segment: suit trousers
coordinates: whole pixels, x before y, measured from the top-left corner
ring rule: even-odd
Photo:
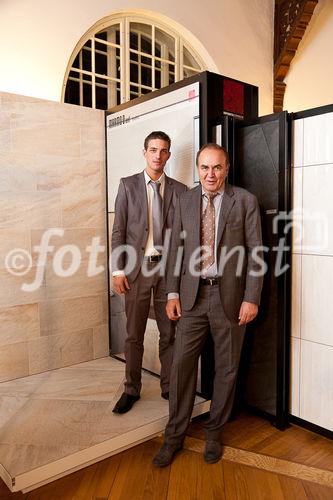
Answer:
[[[173,363],[171,370],[169,409],[169,419],[165,432],[165,442],[172,445],[182,445],[191,416],[195,397],[199,357],[202,351],[206,338],[210,330],[214,343],[215,371],[213,393],[210,409],[210,415],[205,427],[206,439],[220,440],[222,426],[229,418],[232,408],[237,378],[237,374],[245,330],[245,326],[239,326],[236,321],[232,322],[226,317],[222,307],[218,285],[200,285],[197,298],[194,307],[189,311],[183,311],[177,327]]]
[[[167,317],[165,308],[166,302],[165,279],[157,272],[153,273],[154,268],[158,267],[158,263],[150,263],[146,261],[144,263],[149,272],[154,274],[146,277],[142,272],[142,267],[135,281],[130,284],[130,289],[125,295],[125,302],[127,337],[125,341],[126,376],[125,387],[125,392],[132,395],[136,396],[140,394],[141,386],[141,372],[144,347],[144,337],[151,301],[151,295],[153,292],[153,300],[155,316],[159,332],[159,357],[161,365],[160,383],[162,392],[168,392],[175,334],[175,325]]]

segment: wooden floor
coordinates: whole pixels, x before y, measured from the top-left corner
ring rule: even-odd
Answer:
[[[204,464],[202,453],[204,444],[203,421],[198,421],[192,424],[183,451],[179,453],[171,466],[164,469],[155,469],[150,462],[161,444],[161,439],[154,439],[26,494],[19,493],[11,494],[4,484],[0,484],[0,499],[31,500],[154,500],[200,500],[246,500],[278,500],[282,499],[293,500],[333,500],[333,442],[299,427],[292,426],[283,432],[277,430],[264,420],[248,414],[242,414],[226,425],[223,435],[223,443],[225,447],[224,457],[219,463],[212,465]]]

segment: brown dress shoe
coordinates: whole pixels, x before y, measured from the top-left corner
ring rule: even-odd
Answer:
[[[165,443],[164,443],[159,451],[155,456],[153,459],[153,464],[157,467],[165,467],[171,464],[173,460],[176,453],[182,449],[182,445],[169,445]]]
[[[213,440],[207,440],[205,446],[204,455],[204,459],[207,463],[212,464],[218,462],[222,456],[222,447],[219,441]]]

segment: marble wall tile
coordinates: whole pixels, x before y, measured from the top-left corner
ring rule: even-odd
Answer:
[[[53,106],[49,109],[42,103],[40,106],[36,105],[30,106],[34,110],[30,113],[27,121],[28,106],[17,113],[10,119],[11,135],[11,144],[13,149],[26,153],[35,154],[60,155],[70,157],[76,157],[80,156],[80,128],[76,122],[70,120],[66,120],[62,113],[62,118],[58,117],[54,117],[54,110]]]
[[[70,298],[94,295],[105,293],[107,289],[107,279],[106,270],[94,276],[88,277],[88,261],[82,259],[79,268],[70,276],[65,277],[54,271],[54,262],[46,265],[46,276],[45,280],[46,284],[46,294],[48,300],[60,298]],[[68,267],[65,262],[61,267],[67,269]]]
[[[12,379],[22,377],[29,375],[29,369],[28,346],[27,342],[18,342],[13,344],[2,346],[0,348],[0,382],[6,381]]]
[[[312,342],[301,340],[301,369],[300,382],[301,386],[300,401],[300,418],[313,423],[329,430],[333,431],[333,421],[332,417],[333,413],[333,348]]]
[[[29,304],[25,305],[21,305],[7,308],[0,308],[0,346],[7,345],[28,340],[28,339],[38,337],[40,332],[38,308],[38,304]]]
[[[79,250],[81,254],[81,258],[85,260],[89,259],[93,252],[93,251],[86,248],[94,245],[99,246],[96,262],[97,267],[101,265],[106,266],[107,260],[106,237],[105,230],[102,226],[101,228],[75,228],[63,229],[63,236],[54,235],[50,239],[50,244],[53,248],[47,255],[47,260],[52,261],[59,250],[64,251],[64,247],[68,245],[75,245]],[[31,230],[31,239],[32,257],[33,263],[37,263],[39,256],[39,250],[35,248],[41,245],[41,243],[44,232],[43,230]],[[65,263],[70,263],[73,259],[72,254],[69,252],[63,254],[62,261]]]
[[[108,323],[109,313],[109,305],[108,296],[108,292],[106,291],[102,296],[103,311],[102,314],[103,321],[102,322],[103,324],[107,324]]]
[[[92,296],[69,299],[64,299],[40,302],[39,307],[41,335],[57,334],[96,327],[103,323],[103,295]]]
[[[101,202],[101,195],[86,192],[86,193],[75,193],[63,196],[62,213],[63,227],[93,227],[100,226],[105,217],[105,212],[103,204]]]
[[[93,359],[93,329],[87,329],[78,332],[70,333],[69,332],[63,335],[56,335],[44,336],[34,340],[29,341],[28,345],[29,353],[29,374],[33,374],[66,366],[87,361]]]
[[[23,276],[14,276],[6,269],[0,269],[0,281],[1,285],[0,290],[0,307],[6,307],[23,304],[32,304],[46,299],[45,279],[41,281],[41,286],[35,290],[31,291],[26,291],[22,288],[23,284],[32,285],[35,281],[36,273],[43,273],[43,269],[33,266],[28,273]]]
[[[57,227],[61,226],[61,202],[60,195],[56,194],[36,192],[25,192],[15,193],[6,191],[1,194],[0,201],[0,228],[8,227],[17,229],[20,228],[40,228]]]
[[[91,192],[100,193],[102,187],[102,171],[101,167],[104,163],[101,161],[91,160],[84,158],[79,158],[79,160],[70,162],[70,171],[71,175],[68,183],[64,184],[64,192],[71,194],[73,194],[73,191],[79,190],[81,192]]]
[[[19,150],[15,150],[8,153],[0,153],[0,171],[6,168],[12,171],[20,174],[16,182],[28,180],[34,185],[34,190],[60,192],[63,190],[71,191],[78,183],[77,178],[87,180],[87,188],[93,174],[101,177],[101,162],[94,161],[78,157],[69,157],[58,155],[48,155],[40,153],[25,153]],[[24,191],[29,191],[26,185]]]
[[[78,157],[71,158],[62,156],[31,153],[24,153],[18,150],[14,150],[6,154],[0,154],[0,173],[2,184],[0,187],[1,191],[9,190],[33,191],[33,190],[59,192],[69,185],[76,171],[80,171],[80,166],[83,160]]]
[[[332,280],[333,272],[333,257],[322,256],[302,255],[302,302],[301,306],[302,310],[301,319],[301,337],[306,340],[321,343],[333,347],[333,337],[332,320],[330,306],[330,301],[333,294],[333,284]]]
[[[36,179],[33,173],[25,168],[9,166],[4,158],[5,155],[0,155],[0,193],[5,192],[18,192],[23,191],[23,192],[36,190]]]
[[[93,344],[93,329],[88,329],[80,332],[76,332],[67,337],[67,335],[63,336],[64,346],[62,349],[62,366],[67,366],[84,362],[90,360],[94,359]]]
[[[72,168],[70,181],[63,191],[62,201],[63,217],[63,225],[66,227],[105,227],[106,223],[105,209],[105,181],[101,174],[101,161],[83,161],[76,170]]]
[[[31,255],[30,233],[28,230],[12,228],[5,228],[0,230],[0,269],[5,268],[6,266],[6,258],[9,253],[18,248],[22,249],[30,255]]]
[[[81,156],[86,158],[93,159],[99,161],[105,162],[105,134],[104,113],[102,112],[95,116],[90,116],[90,118],[85,120],[81,122],[80,131],[80,139],[81,145],[80,150]]]
[[[109,355],[109,329],[107,323],[94,328],[93,331],[93,339],[94,355],[94,359],[101,358],[105,357]]]

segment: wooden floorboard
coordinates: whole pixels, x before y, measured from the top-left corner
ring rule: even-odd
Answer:
[[[152,440],[53,482],[26,494],[18,493],[12,495],[4,484],[0,482],[0,500],[200,500],[333,500],[333,494],[333,460],[333,443],[327,439],[295,426],[291,427],[284,432],[279,431],[266,421],[252,415],[243,414],[225,426],[223,437],[225,448],[223,459],[215,465],[205,464],[202,453],[204,448],[203,422],[199,421],[192,424],[185,445],[185,449],[179,453],[170,467],[158,469],[152,465],[152,458],[162,443],[162,438]]]
[[[261,453],[283,459],[288,460],[315,467],[333,471],[333,442],[329,439],[294,425],[291,426],[284,431],[277,430],[270,422],[253,415],[244,413],[237,416],[237,419],[227,423],[224,428],[222,438],[223,443],[228,446],[250,451]],[[204,439],[204,433],[203,429],[204,419],[197,419],[191,426],[189,430],[189,435],[200,439]]]
[[[170,468],[160,469],[156,469],[152,464],[152,458],[159,448],[159,444],[153,441],[149,441],[133,448],[121,454],[122,456],[118,471],[109,494],[109,498],[113,500],[126,500],[130,499],[147,500],[163,500],[167,498]]]
[[[224,446],[223,455],[223,459],[241,464],[250,466],[258,469],[276,473],[302,480],[314,482],[321,485],[333,488],[333,472],[282,459],[260,453],[256,453],[241,449]],[[185,441],[185,447],[192,451],[203,453],[204,447],[204,441],[191,437],[187,437]]]

